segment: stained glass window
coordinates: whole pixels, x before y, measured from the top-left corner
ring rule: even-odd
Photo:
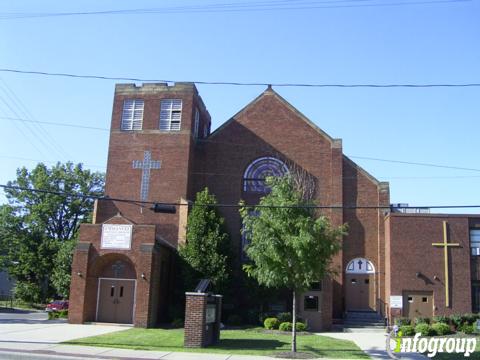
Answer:
[[[250,192],[265,193],[269,191],[268,187],[265,184],[265,178],[269,176],[276,176],[278,177],[283,176],[289,173],[287,166],[280,160],[273,157],[263,157],[255,160],[248,166],[244,174],[243,185],[244,191]]]

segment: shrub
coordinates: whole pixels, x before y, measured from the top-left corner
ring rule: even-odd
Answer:
[[[292,331],[292,323],[290,322],[284,322],[280,324],[279,329],[281,331]]]
[[[184,325],[184,321],[180,318],[176,318],[172,321],[171,326],[174,328],[182,328]]]
[[[434,331],[432,329],[429,324],[425,323],[421,323],[415,326],[415,333],[421,333],[422,336],[430,336],[434,335]]]
[[[479,318],[477,314],[470,313],[462,315],[463,323],[468,323],[470,325],[474,324],[478,319]]]
[[[395,319],[395,324],[399,326],[399,327],[407,325],[411,325],[411,319],[410,319],[406,317],[400,317]]]
[[[452,323],[457,331],[461,326],[463,322],[462,316],[458,315],[452,315],[451,317],[450,315],[450,319],[451,325]]]
[[[307,327],[305,323],[301,322],[296,322],[296,330],[299,331],[306,331],[306,329]]]
[[[415,318],[415,322],[414,320],[415,325],[424,324],[430,324],[430,319],[427,317],[419,317]]]
[[[460,328],[461,331],[465,334],[471,334],[475,332],[475,328],[474,325],[468,324],[469,323],[464,323]]]
[[[48,312],[48,318],[49,320],[58,319],[59,317],[59,313],[55,311],[52,311]]]
[[[58,317],[61,318],[68,318],[68,310],[64,309],[66,310],[60,310],[58,313]]]
[[[445,323],[441,322],[436,322],[438,323],[434,323],[431,327],[435,334],[441,336],[450,334],[451,332],[449,325]]]
[[[433,322],[436,323],[440,323],[449,324],[449,318],[446,316],[434,316],[433,318]]]
[[[281,312],[283,313],[278,313],[276,317],[280,322],[280,323],[287,322],[291,322],[292,320],[292,314],[289,312]]]
[[[415,334],[415,329],[413,326],[409,325],[403,325],[399,327],[399,331],[401,331],[403,336],[414,336]]]
[[[269,330],[278,329],[280,324],[280,321],[276,318],[266,318],[264,322],[264,327]]]
[[[243,320],[241,316],[236,314],[232,314],[228,316],[226,320],[226,323],[233,326],[238,326],[242,324],[243,322]]]
[[[267,313],[260,313],[258,318],[260,323],[263,325],[265,321],[267,318],[271,318],[275,317],[275,314],[270,312],[265,312]]]

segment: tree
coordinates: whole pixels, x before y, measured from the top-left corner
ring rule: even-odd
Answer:
[[[247,207],[244,203],[240,210],[244,225],[244,231],[251,241],[245,250],[252,263],[244,265],[244,269],[248,275],[254,278],[262,285],[273,288],[288,288],[293,294],[292,311],[293,317],[292,336],[292,352],[296,352],[296,295],[308,290],[313,282],[317,282],[332,272],[330,267],[332,258],[339,250],[341,246],[340,241],[341,237],[346,234],[346,226],[332,228],[328,219],[324,216],[316,216],[314,211],[310,206],[314,204],[303,197],[305,193],[296,187],[297,182],[290,176],[283,177],[267,177],[266,183],[271,189],[270,193],[261,199],[258,207]]]
[[[193,287],[200,278],[207,278],[211,280],[217,290],[222,289],[230,277],[229,265],[230,259],[230,250],[229,237],[224,228],[224,219],[220,216],[216,207],[217,202],[215,196],[209,192],[207,187],[204,190],[196,194],[196,198],[191,211],[188,217],[187,226],[186,243],[179,248],[180,257],[184,260],[191,269],[187,271],[187,285]]]
[[[71,267],[71,256],[80,223],[90,220],[94,199],[87,196],[100,196],[103,192],[104,178],[103,174],[83,169],[82,165],[64,164],[58,163],[50,168],[40,163],[31,172],[25,168],[18,169],[16,180],[9,182],[5,191],[9,204],[2,206],[0,214],[0,248],[3,252],[2,264],[16,280],[16,296],[30,302],[44,301],[55,293],[65,296],[69,285],[67,284]]]
[[[68,297],[69,293],[71,278],[71,266],[73,258],[73,252],[76,245],[76,238],[67,240],[60,244],[59,248],[55,256],[53,263],[54,263],[54,267],[52,275],[52,284],[58,294],[64,298]]]

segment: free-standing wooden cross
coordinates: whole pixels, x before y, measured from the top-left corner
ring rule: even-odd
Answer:
[[[133,169],[142,169],[142,177],[141,182],[140,197],[141,201],[146,201],[148,197],[150,176],[150,169],[160,169],[161,165],[160,161],[151,160],[151,151],[144,151],[144,157],[143,161],[139,160],[133,160],[132,165]]]
[[[442,243],[432,243],[433,246],[442,247],[444,248],[444,252],[445,278],[444,283],[445,281],[445,306],[448,307],[450,306],[449,295],[449,278],[448,255],[448,247],[458,247],[461,245],[457,243],[448,243],[447,221],[443,221],[443,238],[444,242]]]

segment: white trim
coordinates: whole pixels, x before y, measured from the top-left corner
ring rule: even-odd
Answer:
[[[137,281],[136,279],[116,278],[99,277],[98,279],[97,292],[97,302],[95,320],[97,323],[98,321],[99,299],[100,297],[100,284],[101,280],[110,280],[129,281],[134,281],[134,295],[133,293],[134,298],[132,316],[132,325],[134,324],[136,309],[136,289]]]

